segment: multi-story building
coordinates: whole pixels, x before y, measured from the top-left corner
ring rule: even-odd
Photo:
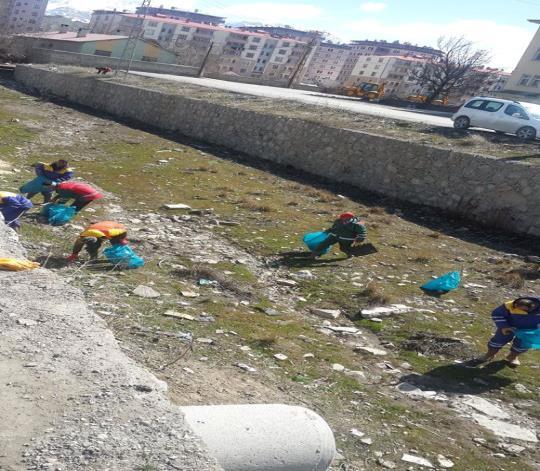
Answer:
[[[5,33],[9,35],[24,33],[30,33],[39,31],[45,12],[49,0],[2,0],[0,7],[0,33]]]
[[[512,94],[518,97],[523,97],[526,99],[540,99],[540,28],[539,28],[507,82],[503,90],[505,94]],[[540,20],[529,20],[531,23],[540,24]]]
[[[276,37],[293,39],[299,41],[308,43],[313,40],[323,40],[323,33],[316,31],[304,31],[285,26],[284,27],[278,26],[241,26],[240,29],[247,31],[263,33]]]
[[[168,9],[161,6],[159,7],[147,7],[145,8],[139,7],[135,10],[137,14],[145,14],[152,16],[161,16],[176,19],[185,19],[199,23],[203,23],[213,25],[220,25],[225,23],[225,18],[217,16],[199,13],[197,9],[194,12],[179,10],[173,7]]]
[[[349,56],[350,51],[350,47],[346,45],[327,43],[323,42],[315,45],[312,49],[301,74],[300,81],[306,84],[312,84],[323,87],[330,88],[335,87],[338,83],[339,76]]]
[[[359,59],[364,56],[410,56],[421,57],[427,59],[435,58],[440,56],[441,52],[436,49],[430,47],[413,45],[407,42],[403,43],[396,41],[392,42],[371,40],[358,40],[353,42],[349,45],[350,49],[349,54],[343,66],[338,78],[338,82],[345,83],[351,75]]]
[[[386,96],[392,96],[400,98],[406,98],[411,95],[415,95],[422,94],[421,86],[419,87],[413,74],[415,70],[423,67],[427,59],[423,57],[411,56],[396,56],[388,55],[386,56],[363,56],[359,57],[351,73],[344,83],[346,85],[356,85],[362,82],[385,84]]]

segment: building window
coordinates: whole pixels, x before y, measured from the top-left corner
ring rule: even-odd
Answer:
[[[240,73],[245,73],[246,71],[246,69],[245,68],[241,68],[240,71]]]
[[[290,43],[289,42],[285,42],[281,45],[284,47],[289,47],[290,45]]]
[[[535,55],[533,60],[535,60],[540,61],[540,49],[538,49]]]
[[[98,50],[96,49],[94,53],[94,55],[103,56],[111,57],[111,51]]]
[[[157,62],[157,58],[146,56],[142,56],[141,61],[152,62]]]
[[[260,43],[261,39],[260,37],[254,37],[252,40],[252,42],[256,43]]]
[[[183,26],[181,30],[184,32],[188,32],[190,31],[190,27]]]
[[[250,45],[248,48],[248,49],[254,51],[252,50],[257,50],[257,46],[255,45]]]
[[[522,75],[518,83],[518,85],[523,86],[527,86],[529,81],[531,77],[530,75],[525,74],[523,75]]]
[[[282,49],[281,48],[278,52],[278,54],[282,55],[286,54],[286,50]]]
[[[158,22],[150,21],[148,24],[149,27],[156,27],[158,26]]]
[[[370,74],[372,75],[370,76],[375,76],[376,74],[376,72],[374,72]]]
[[[532,80],[530,84],[528,85],[531,87],[539,88],[540,86],[540,76],[536,75],[535,75]]]

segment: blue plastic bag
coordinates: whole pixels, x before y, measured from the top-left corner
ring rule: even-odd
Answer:
[[[64,225],[73,219],[76,213],[76,209],[72,207],[65,206],[60,204],[48,204],[43,206],[41,213],[43,215],[48,219],[48,223],[53,226],[60,226]]]
[[[461,281],[461,277],[460,272],[454,271],[455,272],[450,272],[436,279],[432,280],[421,286],[421,289],[432,292],[439,292],[446,293],[451,291],[459,287]]]
[[[144,265],[144,261],[141,257],[137,256],[134,252],[129,246],[125,245],[115,245],[104,250],[104,254],[109,261],[113,264],[121,268],[128,269],[133,269],[141,267]]]
[[[42,176],[37,176],[37,177],[21,186],[19,190],[22,194],[31,193],[39,193],[44,191],[51,192],[54,190],[44,188],[44,184],[51,184],[50,180]]]
[[[515,332],[515,336],[520,340],[521,348],[534,349],[540,349],[540,329],[532,330],[518,329]]]
[[[309,249],[311,251],[315,251],[320,244],[326,240],[329,236],[329,234],[325,232],[315,232],[311,233],[304,234],[303,241]],[[331,247],[329,247],[323,251],[322,254],[327,254]]]

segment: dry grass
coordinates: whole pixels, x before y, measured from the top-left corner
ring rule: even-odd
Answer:
[[[374,215],[382,215],[386,214],[386,210],[382,207],[371,207],[373,208],[368,208],[366,211],[367,214]]]
[[[190,268],[188,268],[175,271],[178,276],[187,278],[196,282],[200,279],[205,279],[217,281],[221,288],[232,292],[244,297],[251,297],[254,293],[253,287],[236,279],[230,278],[221,271],[204,265],[195,265]]]
[[[499,279],[502,284],[511,288],[515,289],[519,289],[524,287],[525,283],[525,277],[521,273],[514,271],[508,271],[503,274]]]
[[[391,303],[392,299],[389,295],[385,294],[381,286],[375,283],[371,283],[359,293],[361,297],[365,298],[369,305],[386,305]]]
[[[427,251],[421,251],[423,252],[419,252],[410,260],[416,263],[424,264],[429,262],[434,258],[432,253],[431,253]]]
[[[245,208],[251,211],[266,213],[275,212],[277,209],[272,205],[265,203],[245,198],[241,198],[238,202],[240,204]]]

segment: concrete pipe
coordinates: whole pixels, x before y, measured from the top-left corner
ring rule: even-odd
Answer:
[[[210,451],[225,471],[324,471],[328,469],[335,455],[335,442],[333,434],[326,422],[318,415],[307,409],[300,407],[276,404],[269,405],[237,405],[181,407],[187,422],[195,433],[204,441]]]

